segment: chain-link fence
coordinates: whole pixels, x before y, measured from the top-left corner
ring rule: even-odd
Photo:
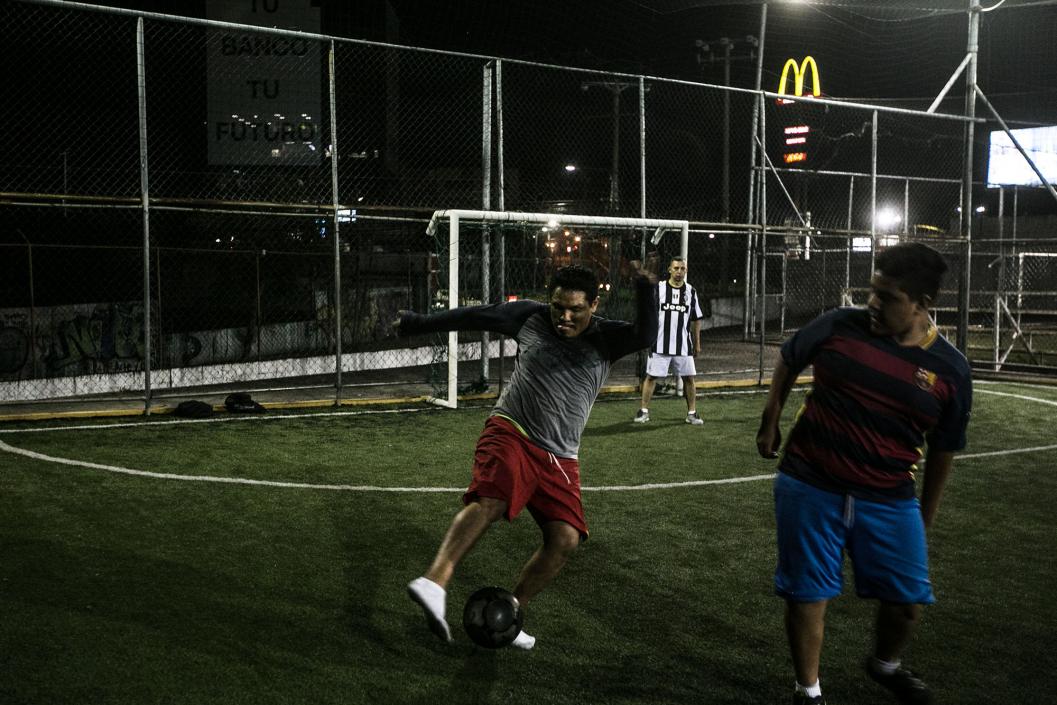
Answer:
[[[812,316],[841,303],[862,304],[876,249],[907,238],[926,241],[944,251],[952,268],[937,316],[948,332],[960,323],[958,282],[970,285],[967,353],[975,363],[1007,371],[1053,371],[1056,299],[1054,244],[1044,236],[980,240],[965,277],[966,248],[958,237],[964,119],[829,101],[781,102],[753,91],[392,46],[214,20],[191,20],[52,2],[13,2],[0,5],[5,71],[0,117],[21,131],[0,150],[0,400],[21,401],[114,394],[143,399],[230,388],[290,391],[292,398],[372,396],[395,398],[437,393],[432,367],[448,354],[435,344],[395,339],[390,325],[400,309],[429,310],[443,303],[443,249],[425,229],[434,210],[457,208],[690,220],[689,279],[708,303],[701,374],[717,380],[762,379],[778,342]],[[494,227],[481,228],[476,248],[462,251],[462,303],[542,296],[549,273],[564,258],[590,262],[609,284],[604,313],[624,318],[621,276],[631,261],[657,251],[664,267],[675,252],[671,233],[654,244],[650,232]],[[482,357],[479,346],[461,386],[499,385],[509,370],[506,347]]]
[[[1032,239],[1017,241],[988,239],[974,244],[972,276],[975,282],[970,302],[970,324],[968,336],[968,350],[970,357],[984,369],[1007,372],[1036,373],[1051,370],[1057,363],[1057,260],[1057,241]]]

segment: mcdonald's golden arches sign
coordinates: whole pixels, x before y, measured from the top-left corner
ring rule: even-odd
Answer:
[[[790,76],[792,80],[792,97],[821,97],[821,86],[818,66],[813,56],[806,56],[798,63],[796,59],[791,58],[786,61],[782,70],[777,91],[780,96],[790,95],[789,88]],[[811,127],[803,121],[806,116],[802,114],[792,123],[783,127],[784,149],[782,156],[783,162],[788,165],[801,165],[808,160],[807,142]],[[778,98],[778,105],[786,105],[796,101],[783,98]],[[810,93],[805,95],[806,82],[810,72]]]
[[[819,71],[815,59],[811,56],[807,56],[798,64],[795,59],[791,58],[786,61],[781,73],[777,94],[787,95],[787,88],[790,71],[792,72],[793,80],[793,96],[798,97],[804,96],[804,87],[806,75],[810,69],[812,79],[810,96],[821,97],[821,92]]]

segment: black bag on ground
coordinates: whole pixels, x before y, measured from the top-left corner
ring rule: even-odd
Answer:
[[[226,397],[224,405],[227,411],[234,413],[261,413],[266,410],[261,404],[253,400],[248,393],[232,393]]]
[[[175,416],[190,418],[204,418],[212,416],[214,411],[212,405],[198,400],[188,400],[179,403],[174,411]]]

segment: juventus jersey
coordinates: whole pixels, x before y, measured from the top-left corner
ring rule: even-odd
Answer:
[[[658,330],[657,339],[652,349],[652,353],[680,356],[694,354],[689,328],[690,321],[703,319],[704,315],[699,302],[697,293],[693,286],[686,282],[680,287],[671,287],[667,279],[657,283],[658,301]]]

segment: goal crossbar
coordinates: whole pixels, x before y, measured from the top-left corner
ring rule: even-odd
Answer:
[[[683,258],[687,256],[689,230],[689,221],[685,220],[633,218],[546,213],[530,213],[514,211],[497,211],[448,209],[434,211],[426,230],[427,235],[434,238],[441,223],[447,221],[449,229],[448,271],[449,309],[457,308],[459,304],[459,256],[460,226],[461,222],[537,224],[548,226],[572,225],[592,227],[606,227],[630,229],[640,228],[654,230],[651,242],[657,245],[667,231],[679,231],[681,240],[679,250]],[[431,402],[446,407],[457,408],[458,333],[452,330],[448,335],[448,373],[446,398],[432,398]],[[488,351],[482,343],[481,358],[488,356]]]

